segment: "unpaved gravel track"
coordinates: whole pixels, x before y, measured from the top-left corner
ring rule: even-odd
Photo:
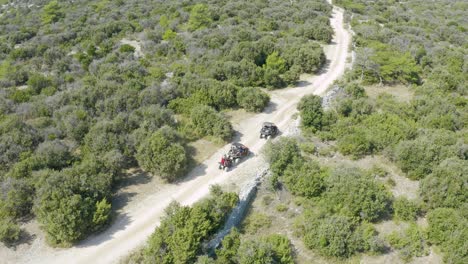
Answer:
[[[297,122],[291,117],[297,112],[296,107],[301,97],[308,94],[322,94],[334,80],[338,79],[344,72],[347,65],[348,49],[350,42],[350,32],[344,28],[342,10],[334,6],[331,22],[335,35],[332,44],[324,47],[328,62],[326,68],[319,74],[306,79],[299,87],[289,88],[271,92],[272,103],[264,112],[235,124],[234,128],[239,132],[235,140],[243,143],[250,148],[253,153],[249,158],[230,171],[226,172],[218,170],[217,163],[221,155],[227,151],[229,144],[222,148],[196,168],[183,180],[175,184],[168,184],[154,193],[148,195],[136,204],[123,208],[124,214],[118,217],[111,227],[99,235],[90,238],[69,249],[54,249],[47,247],[34,245],[24,254],[18,256],[6,263],[115,263],[146,241],[148,237],[159,223],[159,219],[164,213],[164,209],[171,201],[175,200],[185,205],[192,204],[208,194],[210,185],[235,183],[240,185],[259,170],[265,167],[265,162],[259,153],[266,141],[259,138],[260,124],[265,121],[270,121],[276,123],[284,135],[294,133]]]

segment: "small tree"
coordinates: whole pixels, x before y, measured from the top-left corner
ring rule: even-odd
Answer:
[[[185,171],[187,164],[187,155],[183,146],[176,141],[177,136],[173,130],[167,127],[164,127],[152,134],[140,145],[137,151],[136,157],[141,167],[151,173],[160,175],[163,178],[170,181],[175,180],[179,175]]]
[[[281,57],[279,55],[276,51],[272,53],[266,58],[266,63],[264,64],[264,68],[274,70],[281,74],[285,72],[287,69],[286,65],[286,61]]]
[[[325,193],[324,205],[332,212],[335,212],[369,221],[375,221],[384,216],[390,212],[391,195],[382,184],[375,182],[375,180],[356,168],[340,167],[334,170],[329,177],[326,178],[327,191]]]
[[[8,217],[1,216],[0,219],[0,241],[5,242],[3,243],[7,244],[11,243],[19,239],[20,231],[20,227],[16,224],[15,224],[13,219]]]
[[[311,128],[313,132],[320,130],[322,127],[323,108],[322,107],[322,97],[315,95],[309,95],[302,98],[298,105],[298,109],[301,114],[301,122],[304,127]]]
[[[322,169],[317,162],[311,161],[304,161],[301,159],[295,159],[286,169],[282,178],[288,189],[293,194],[310,198],[319,196],[325,189],[324,179],[327,175],[327,171]]]
[[[393,203],[393,209],[395,217],[402,220],[407,221],[412,221],[416,220],[420,210],[419,206],[415,201],[411,201],[404,197],[401,197],[396,199]]]
[[[301,157],[300,153],[300,149],[295,139],[284,137],[286,138],[281,138],[277,141],[273,143],[269,142],[265,148],[264,152],[267,159],[270,164],[270,167],[273,173],[278,176],[283,174],[284,171],[287,167],[290,164],[296,159]]]
[[[46,5],[45,5],[43,9],[42,20],[44,24],[48,24],[57,22],[57,21],[65,16],[65,14],[62,9],[58,2],[59,1],[53,0],[55,1],[51,1]]]
[[[240,89],[237,95],[237,102],[239,106],[250,112],[261,112],[268,104],[270,100],[270,97],[265,93],[258,88],[244,88]]]
[[[214,136],[227,141],[231,139],[233,134],[233,130],[231,124],[224,117],[211,107],[201,105],[193,108],[190,115],[191,121],[189,124],[190,128],[195,132],[195,134],[201,137],[206,136]]]
[[[235,258],[239,248],[241,242],[240,239],[240,233],[234,228],[228,235],[223,238],[222,242],[222,246],[221,248],[216,250],[216,254],[218,262],[222,263],[231,264],[235,264]]]
[[[111,204],[107,202],[107,201],[106,197],[100,201],[96,203],[96,211],[94,212],[93,219],[94,228],[97,229],[101,228],[104,225],[109,221],[109,219],[111,211]]]
[[[211,21],[212,21],[208,6],[204,4],[197,4],[192,7],[188,23],[188,27],[190,31],[194,31],[198,29],[204,28],[210,25]]]
[[[123,53],[132,53],[136,50],[135,49],[132,45],[126,44],[124,44],[120,46],[119,51]]]
[[[421,195],[423,198],[431,208],[443,207],[460,208],[465,204],[468,203],[467,186],[468,180],[468,161],[455,158],[451,158],[444,161],[434,169],[432,173],[421,181],[420,190]]]

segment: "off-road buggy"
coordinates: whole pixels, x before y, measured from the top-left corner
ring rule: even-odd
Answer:
[[[228,154],[223,155],[220,162],[219,163],[219,169],[228,170],[234,163],[238,163],[242,157],[246,157],[249,153],[249,149],[247,147],[240,143],[233,143],[228,153]]]
[[[264,122],[260,131],[260,138],[264,138],[267,139],[271,137],[273,137],[277,135],[279,131],[276,125],[270,122]]]
[[[233,162],[232,158],[225,154],[226,155],[223,155],[220,162],[219,163],[219,169],[225,170],[227,171],[232,166]]]

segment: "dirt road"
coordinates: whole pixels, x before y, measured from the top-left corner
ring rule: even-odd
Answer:
[[[258,131],[262,122],[269,121],[276,123],[284,135],[294,133],[296,127],[295,120],[291,118],[296,111],[296,106],[302,96],[309,94],[321,94],[338,78],[344,73],[347,63],[350,34],[343,26],[343,11],[335,7],[331,20],[331,24],[335,31],[335,35],[332,44],[325,47],[328,64],[321,74],[307,78],[297,87],[275,91],[271,93],[272,102],[266,111],[233,125],[238,132],[237,140],[250,147],[254,155],[237,166],[234,170],[227,172],[218,170],[217,163],[221,155],[227,151],[228,145],[218,151],[194,170],[182,181],[176,184],[168,184],[136,203],[123,209],[124,212],[113,224],[109,229],[98,235],[90,238],[69,249],[54,249],[33,244],[26,254],[16,256],[13,262],[20,263],[114,263],[144,242],[157,226],[165,208],[172,200],[176,200],[183,204],[190,205],[208,194],[209,186],[217,183],[221,184],[237,183],[241,184],[249,177],[253,176],[256,170],[266,166],[259,153],[266,141],[259,139]]]

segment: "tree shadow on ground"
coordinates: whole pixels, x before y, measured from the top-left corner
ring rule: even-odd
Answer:
[[[34,240],[36,237],[36,235],[35,234],[31,234],[22,229],[21,229],[19,234],[19,238],[17,241],[9,242],[5,242],[4,245],[9,248],[15,250],[20,245],[24,244],[31,245]]]
[[[150,175],[146,172],[139,168],[122,176],[117,180],[116,186],[116,190],[119,190],[126,187],[134,185],[140,185],[148,183],[151,181],[152,176]]]
[[[303,81],[298,81],[295,86],[295,87],[299,88],[306,87],[312,84],[313,83],[307,82],[309,81],[301,80]]]
[[[325,63],[314,73],[319,76],[327,73],[330,68],[331,62],[331,60],[330,59],[326,59]]]
[[[99,245],[106,241],[112,239],[116,233],[120,231],[125,229],[130,223],[130,218],[127,214],[123,213],[118,213],[112,218],[114,219],[109,226],[105,227],[101,232],[97,232],[91,235],[85,239],[77,243],[74,247],[79,248],[85,248]]]
[[[263,113],[270,114],[274,112],[274,110],[275,112],[277,108],[277,104],[273,102],[270,101],[270,102],[265,108],[263,111]]]

